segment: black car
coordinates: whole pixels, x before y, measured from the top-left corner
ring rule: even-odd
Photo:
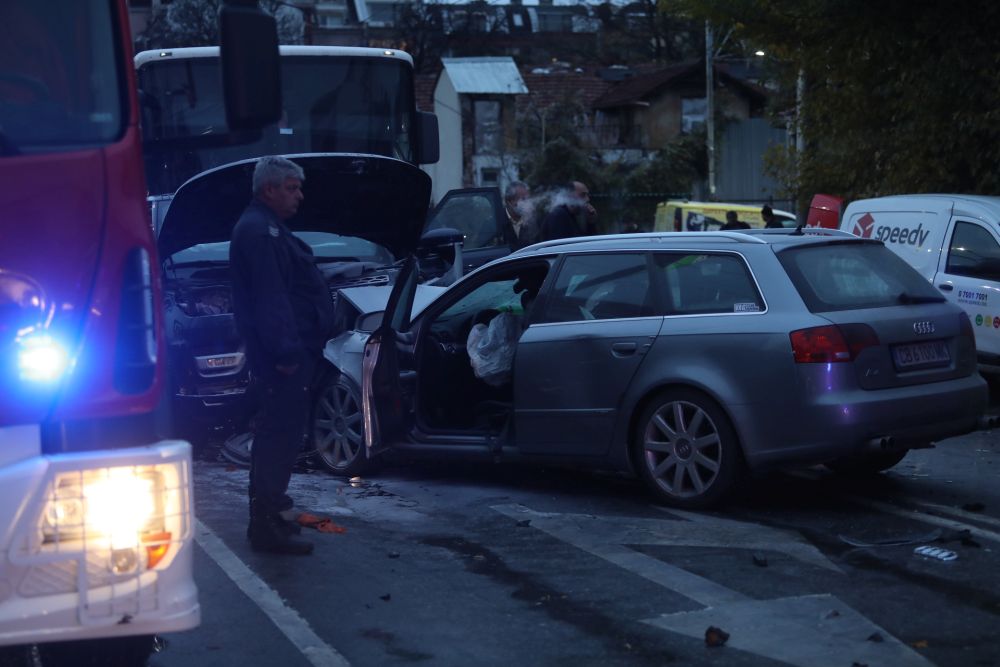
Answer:
[[[311,154],[290,157],[305,171],[304,200],[297,215],[287,222],[293,232],[312,247],[318,265],[330,284],[332,299],[342,287],[392,285],[402,260],[419,248],[423,281],[451,282],[465,271],[511,251],[503,232],[504,216],[499,192],[494,188],[450,193],[429,217],[430,178],[415,166],[395,159],[367,155]],[[251,198],[252,173],[257,160],[249,159],[206,171],[185,183],[168,202],[158,197],[154,217],[164,280],[164,302],[174,434],[197,443],[213,435],[217,437],[241,430],[252,415],[252,404],[245,395],[250,384],[244,345],[238,334],[233,316],[228,255],[231,230]],[[338,331],[353,327],[354,305],[338,303]],[[457,266],[453,266],[463,238],[473,234],[476,241]],[[460,231],[434,223],[436,210],[445,211],[444,219]],[[427,242],[420,243],[426,220]]]

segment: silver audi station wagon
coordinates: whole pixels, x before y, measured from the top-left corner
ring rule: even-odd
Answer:
[[[317,404],[315,426],[318,451],[331,470],[348,476],[360,473],[384,451],[522,459],[590,465],[635,472],[662,503],[695,509],[721,503],[750,471],[780,466],[824,464],[837,471],[881,471],[899,462],[909,450],[976,429],[987,402],[987,387],[977,372],[973,331],[967,316],[880,242],[836,235],[714,232],[617,235],[553,241],[532,246],[482,267],[419,306],[412,261],[402,269],[383,311],[361,315],[356,328],[328,342],[324,354],[336,371]]]

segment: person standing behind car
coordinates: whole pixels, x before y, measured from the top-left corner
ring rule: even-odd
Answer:
[[[534,217],[534,210],[529,199],[530,191],[527,185],[520,181],[514,181],[507,186],[504,195],[504,203],[512,236],[512,249],[516,250],[541,241],[538,225]]]
[[[253,550],[302,555],[311,553],[313,544],[295,534],[297,526],[287,523],[279,513],[287,508],[285,495],[307,425],[310,406],[309,384],[333,320],[333,301],[309,246],[292,234],[284,222],[295,215],[303,198],[304,171],[297,164],[277,155],[259,159],[253,172],[253,197],[232,232],[230,249],[233,295],[233,309],[239,333],[246,342],[247,356],[261,405],[252,451],[250,475],[250,522],[247,534]]]
[[[544,219],[541,226],[541,240],[545,241],[563,238],[568,238],[586,235],[589,224],[596,216],[596,211],[590,203],[589,190],[583,182],[573,181],[565,186],[556,198],[556,204]]]
[[[738,220],[738,216],[736,211],[731,210],[726,212],[726,223],[719,228],[722,230],[728,230],[749,229],[750,225],[743,221]]]
[[[774,215],[773,210],[769,205],[765,204],[761,210],[761,216],[765,224],[765,228],[782,228],[783,226],[776,218]]]

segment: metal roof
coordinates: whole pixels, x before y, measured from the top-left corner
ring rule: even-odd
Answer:
[[[442,64],[457,93],[462,94],[523,94],[529,92],[512,58],[508,57],[471,57],[469,58],[441,58]]]

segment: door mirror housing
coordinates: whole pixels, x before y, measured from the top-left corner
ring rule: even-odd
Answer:
[[[227,123],[231,131],[255,130],[280,121],[282,107],[278,39],[275,19],[259,9],[257,1],[228,0],[220,12],[220,50]]]
[[[418,122],[417,151],[416,160],[418,164],[433,164],[438,162],[440,158],[440,152],[438,120],[435,114],[429,112],[417,111]]]

